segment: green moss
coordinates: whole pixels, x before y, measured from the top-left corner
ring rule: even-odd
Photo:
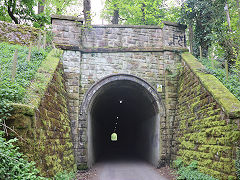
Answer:
[[[229,175],[234,175],[235,173],[233,156],[235,158],[235,148],[240,139],[240,132],[237,124],[233,119],[239,116],[231,115],[231,111],[228,115],[222,104],[220,104],[201,80],[202,76],[206,75],[199,69],[203,68],[201,64],[193,59],[193,61],[190,60],[184,67],[179,83],[183,88],[178,89],[178,96],[177,115],[176,119],[179,120],[179,132],[177,140],[179,143],[179,149],[177,153],[177,157],[180,157],[183,161],[185,165],[189,165],[189,162],[196,160],[199,162],[199,167],[200,171],[220,179],[227,179]],[[202,78],[207,81],[206,79]]]
[[[59,58],[55,56],[58,55],[62,53],[63,52],[55,49],[53,49],[48,55],[46,59],[41,65],[37,72],[33,81],[27,92],[26,99],[25,101],[36,108],[38,108],[38,107],[43,96],[48,86],[48,85],[52,79],[55,71],[59,63]]]
[[[196,60],[194,56],[193,56],[189,53],[186,52],[181,54],[183,59],[188,65],[193,72],[199,79],[200,81],[207,90],[207,91],[211,93],[214,98],[222,107],[227,114],[231,117],[236,117],[234,118],[240,117],[240,103],[236,97],[231,93],[230,92],[217,78],[210,74],[206,74],[201,71],[202,69],[203,71],[204,67],[201,63]]]
[[[20,113],[26,115],[32,116],[36,113],[34,113],[34,109],[33,107],[28,105],[15,103],[12,103],[10,104],[12,109],[13,109],[14,113]]]

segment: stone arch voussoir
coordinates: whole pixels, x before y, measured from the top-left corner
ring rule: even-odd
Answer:
[[[158,93],[149,83],[142,79],[136,76],[127,74],[116,74],[112,75],[105,77],[92,85],[85,94],[80,108],[80,120],[86,120],[87,118],[88,111],[95,96],[96,97],[97,95],[99,90],[105,85],[114,81],[124,80],[133,82],[141,86],[151,95],[154,105],[155,111],[156,111],[161,115],[159,116],[165,117],[166,112],[165,111],[165,107],[162,101],[161,97]]]

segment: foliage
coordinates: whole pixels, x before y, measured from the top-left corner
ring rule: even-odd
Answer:
[[[235,164],[236,168],[236,173],[239,180],[240,178],[240,148],[237,148],[236,155],[236,157],[237,155]]]
[[[66,13],[67,6],[68,7],[72,5],[76,5],[76,4],[78,0],[44,0],[46,1],[40,0],[3,0],[5,1],[0,1],[0,20],[10,22],[14,21],[13,22],[17,24],[27,24],[32,25],[37,28],[44,27],[45,24],[50,24],[51,14],[62,14]],[[35,12],[34,7],[37,7],[38,3],[44,6],[44,11],[39,13],[39,14]]]
[[[113,15],[114,14],[114,10],[118,10],[119,13],[120,23],[136,25],[157,25],[161,24],[164,14],[162,6],[162,0],[158,0],[154,1],[150,0],[109,0],[105,2],[105,9],[103,13],[104,14],[104,18],[110,21],[110,19]]]
[[[226,72],[224,67],[223,69],[223,64],[221,61],[211,60],[204,58],[200,60],[206,67],[206,71],[211,74],[212,74],[224,84],[224,86],[226,86],[232,94],[234,94],[240,101],[240,85],[239,70],[236,68],[232,68],[229,72],[229,76],[227,80],[226,76]]]
[[[17,141],[17,139],[6,140],[3,136],[4,135],[3,131],[0,131],[0,179],[24,179],[28,180],[35,179],[45,179],[39,176],[38,175],[39,171],[35,168],[34,163],[35,162],[29,162],[25,160],[23,154],[22,154],[18,152],[18,148],[13,145],[13,143]]]
[[[194,55],[200,56],[199,55],[199,46],[201,46],[203,50],[203,55],[206,57],[208,53],[208,49],[211,45],[212,39],[212,33],[213,29],[219,26],[219,24],[223,22],[225,17],[224,10],[225,0],[207,1],[209,0],[187,0],[182,7],[180,17],[181,15],[181,19],[180,21],[181,23],[192,24],[194,30],[193,45],[194,51]]]
[[[9,22],[14,21],[14,23],[19,24],[34,22],[35,23],[46,23],[48,20],[46,16],[42,14],[36,14],[33,7],[37,5],[37,0],[5,0],[2,2],[0,2],[0,19]]]
[[[187,0],[182,7],[180,16],[181,16],[180,23],[185,23],[190,26],[193,26],[193,53],[195,56],[199,56],[199,46],[201,46],[203,51],[203,56],[206,57],[210,54],[213,54],[218,57],[221,55],[221,57],[227,59],[232,65],[236,60],[239,65],[239,57],[240,51],[239,47],[240,43],[240,36],[239,11],[240,11],[237,7],[237,1],[227,0],[218,0],[214,1],[202,0]],[[227,21],[227,13],[229,13],[230,19],[230,25]],[[226,3],[228,6],[228,12],[225,8]]]
[[[178,180],[186,180],[184,179],[191,180],[218,180],[208,175],[202,173],[198,171],[197,166],[197,161],[193,161],[189,166],[185,167],[184,168],[183,161],[181,159],[177,159],[174,163],[175,167],[178,168],[177,174],[179,175]]]
[[[49,16],[51,14],[58,14],[60,15],[66,13],[66,11],[67,7],[77,3],[77,0],[46,0],[45,5],[46,10],[45,10],[46,12],[45,13]]]
[[[38,68],[41,64],[47,55],[47,51],[43,50],[44,49],[38,50],[35,48],[32,49],[32,55],[30,61],[27,62],[28,48],[17,45],[10,45],[6,43],[0,43],[0,64],[1,68],[0,75],[0,134],[0,179],[50,179],[39,176],[39,172],[36,168],[34,162],[28,162],[26,157],[23,154],[19,153],[19,149],[15,145],[17,139],[13,139],[7,140],[5,137],[4,127],[6,127],[5,120],[10,116],[11,108],[8,102],[23,102],[25,99],[26,89],[32,82],[32,78],[37,74],[35,74]],[[13,54],[16,48],[19,52],[18,57],[17,74],[14,81],[11,80],[11,67]],[[68,173],[64,171],[64,172],[58,174],[51,179],[61,180],[62,179],[73,179],[74,173],[72,172]]]
[[[75,178],[75,173],[73,172],[69,172],[69,173],[66,171],[62,171],[64,172],[58,173],[54,176],[54,180],[71,180]]]
[[[38,51],[35,48],[32,53],[31,61],[27,63],[28,48],[15,45],[10,45],[6,43],[0,43],[0,65],[1,69],[0,76],[0,115],[0,127],[2,130],[5,126],[5,120],[11,115],[10,113],[11,109],[8,103],[11,102],[22,102],[25,93],[25,89],[29,84],[37,69],[46,55],[46,53],[44,50]],[[23,154],[18,152],[18,148],[13,145],[18,140],[16,139],[6,140],[4,137],[4,131],[0,130],[0,179],[42,179],[42,177],[38,176],[39,171],[35,167],[33,162],[29,162],[25,160]],[[11,79],[11,67],[13,54],[16,48],[19,50],[19,54],[16,79],[13,82]]]
[[[35,47],[32,51],[31,60],[27,62],[28,48],[19,46],[17,45],[9,45],[6,43],[0,43],[0,65],[1,69],[0,76],[0,99],[3,99],[7,101],[14,102],[22,102],[24,96],[26,91],[26,87],[30,84],[31,80],[41,63],[45,58],[47,54],[46,50],[41,49],[39,52]],[[19,51],[18,56],[17,71],[15,80],[13,82],[11,79],[11,72],[12,60],[15,49],[19,49],[17,50]]]

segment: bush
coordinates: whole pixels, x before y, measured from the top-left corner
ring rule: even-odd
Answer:
[[[39,171],[38,171],[34,165],[36,163],[32,162],[28,162],[20,152],[18,152],[18,148],[13,145],[13,143],[17,141],[17,139],[6,140],[3,136],[4,136],[4,132],[0,130],[0,179],[23,179],[27,180],[38,179],[45,179],[42,177],[38,176]]]
[[[66,171],[62,171],[64,172],[58,173],[54,176],[54,180],[71,180],[75,178],[75,173],[73,172],[69,172],[69,173]]]
[[[197,166],[197,161],[193,161],[189,166],[185,167],[184,168],[183,161],[181,159],[177,159],[174,163],[175,167],[178,169],[177,174],[179,175],[177,179],[180,180],[218,180],[208,175],[202,173],[198,171]]]

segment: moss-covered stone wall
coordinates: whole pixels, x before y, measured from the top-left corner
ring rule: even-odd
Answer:
[[[13,111],[11,112],[12,116],[8,119],[7,123],[11,128],[15,130],[17,134],[12,133],[13,136],[18,136],[18,144],[22,152],[29,157],[30,160],[34,160],[38,168],[43,176],[49,177],[53,176],[58,172],[65,170],[70,171],[76,169],[71,133],[69,116],[67,104],[67,98],[66,94],[62,64],[60,63],[58,58],[54,57],[54,53],[50,53],[50,55],[40,68],[35,78],[32,83],[32,85],[29,89],[28,95],[29,96],[28,105],[18,104],[13,104]],[[34,87],[37,83],[39,87]]]
[[[7,42],[11,44],[29,45],[30,41],[31,43],[32,41],[35,46],[38,41],[38,33],[42,31],[39,29],[28,26],[16,24],[4,22],[5,21],[0,21],[0,42]]]
[[[204,173],[220,179],[236,179],[235,159],[236,157],[236,147],[239,146],[240,134],[239,118],[240,116],[240,102],[212,75],[204,73],[204,66],[200,63],[189,53],[182,53],[182,69],[180,74],[178,94],[178,101],[176,113],[175,126],[177,130],[173,137],[179,141],[175,152],[174,158],[181,158],[187,166],[193,160],[198,160],[199,170]]]

